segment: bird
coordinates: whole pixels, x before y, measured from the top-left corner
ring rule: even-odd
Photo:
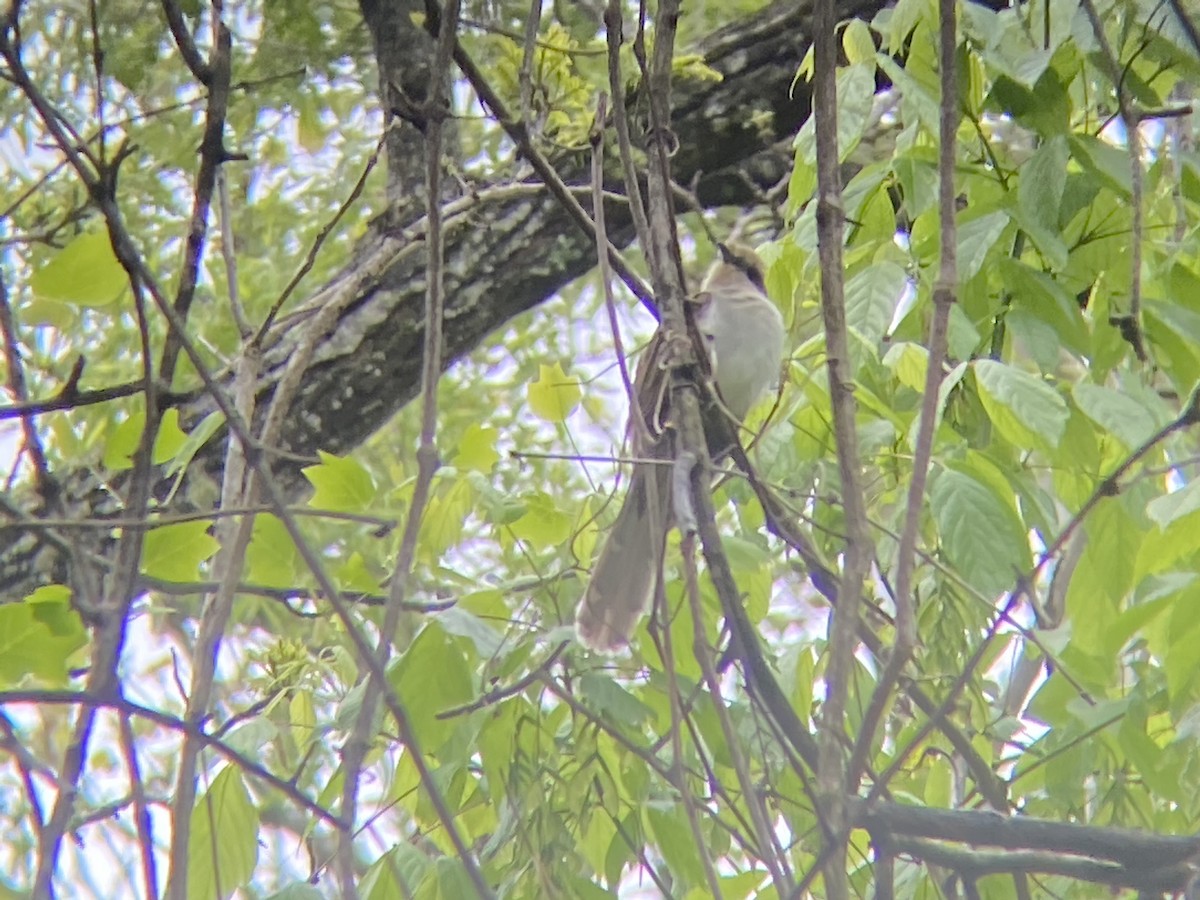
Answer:
[[[580,642],[591,650],[612,653],[627,645],[636,624],[648,608],[665,549],[666,536],[672,524],[670,461],[674,458],[668,400],[669,376],[662,328],[658,329],[639,363],[634,388],[638,401],[627,428],[636,459],[629,488],[616,519],[605,540],[575,614],[575,627]],[[732,243],[718,245],[721,257],[706,276],[692,306],[696,340],[701,342],[720,400],[703,414],[710,455],[721,457],[730,447],[729,414],[740,423],[754,404],[778,378],[786,333],[782,315],[766,293],[763,263],[752,248]],[[633,420],[639,410],[645,427]]]

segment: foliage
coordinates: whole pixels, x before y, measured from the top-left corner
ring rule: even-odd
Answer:
[[[60,887],[111,897],[87,872],[97,860],[167,881],[168,820],[154,815],[154,847],[138,829],[140,803],[173,807],[182,737],[200,721],[207,733],[186,850],[188,897],[332,895],[347,742],[368,694],[367,667],[288,526],[292,520],[373,647],[409,517],[417,509],[413,571],[385,675],[409,722],[385,707],[370,720],[354,846],[360,896],[464,897],[476,892],[418,759],[489,884],[503,897],[605,897],[636,885],[673,896],[775,897],[767,857],[800,880],[819,867],[823,836],[810,776],[733,666],[714,695],[692,646],[697,631],[716,647],[725,638],[717,593],[705,577],[695,623],[675,534],[669,540],[664,609],[642,622],[628,654],[599,658],[572,641],[572,611],[614,504],[603,455],[621,455],[623,396],[598,274],[561,287],[539,310],[505,324],[440,380],[436,439],[441,463],[422,502],[418,408],[407,409],[351,455],[305,459],[303,500],[256,512],[208,713],[184,725],[198,627],[228,546],[214,526],[218,482],[192,460],[228,423],[220,411],[191,421],[147,408],[138,380],[168,334],[158,313],[143,326],[109,224],[53,146],[26,95],[0,92],[0,151],[12,176],[0,182],[0,257],[27,398],[131,384],[126,396],[35,418],[47,471],[96,484],[96,519],[65,522],[38,498],[38,464],[26,446],[3,500],[5,516],[23,528],[143,535],[119,695],[89,698],[103,711],[58,876]],[[926,0],[902,0],[840,31],[838,152],[846,167],[845,292],[862,474],[876,555],[864,624],[886,648],[894,642],[894,582],[921,409],[937,418],[914,580],[920,643],[868,749],[866,789],[930,809],[975,809],[998,781],[1012,810],[1062,822],[1192,835],[1200,820],[1200,710],[1196,392],[1200,374],[1200,174],[1185,106],[1200,78],[1200,53],[1168,9],[1142,0],[1100,2],[1103,44],[1077,0],[1046,0],[1001,12],[968,3],[959,10],[956,198],[938,197],[938,11]],[[272,0],[227,8],[234,80],[225,133],[230,214],[216,210],[188,328],[209,371],[227,375],[247,344],[230,309],[229,268],[248,321],[257,328],[317,246],[301,295],[343,274],[385,200],[380,172],[337,218],[380,140],[373,62],[356,5]],[[85,10],[29,1],[20,6],[24,60],[46,100],[108,161],[126,147],[113,198],[140,257],[161,285],[180,282],[207,94],[187,68],[165,24],[133,2],[100,3],[94,29]],[[819,309],[815,137],[811,122],[797,133],[780,228],[757,236],[793,346],[779,393],[751,414],[755,471],[782,496],[829,570],[840,568],[846,532]],[[82,691],[97,620],[79,582],[50,566],[36,591],[0,603],[0,731],[5,887],[28,892],[38,864],[38,842],[75,721],[55,692]],[[727,556],[783,693],[807,728],[820,728],[829,662],[826,604],[799,562],[771,532],[746,480],[731,476],[716,494]],[[557,159],[586,147],[598,90],[607,90],[602,26],[574,4],[548,4],[531,59],[533,140]],[[521,108],[526,2],[466,3],[462,45],[488,63],[497,91]],[[464,86],[451,168],[477,186],[509,185],[525,163]],[[941,391],[923,407],[944,203],[955,205],[958,276]],[[861,647],[850,684],[849,743],[859,739],[886,658]],[[120,522],[144,444],[159,479],[143,523]],[[689,8],[684,38],[751,19],[761,3]],[[863,828],[850,834],[852,885],[865,893],[881,849]],[[932,871],[911,859],[896,866],[903,896],[939,896]],[[680,216],[697,272],[714,254],[696,215]],[[1064,875],[1041,875],[1035,893],[1086,897],[1097,888]],[[181,4],[203,54],[211,52],[211,8]],[[684,44],[677,49],[678,78],[711,78],[713,71]],[[190,362],[165,387],[186,396],[203,390]],[[989,875],[976,886],[989,896],[1014,896],[1012,876]],[[760,846],[760,808],[779,847]],[[946,708],[936,724],[913,691]],[[14,403],[16,361],[9,353],[4,374]],[[1141,118],[1131,135],[1119,100]],[[716,211],[718,230],[745,211]],[[796,58],[798,91],[812,66]]]

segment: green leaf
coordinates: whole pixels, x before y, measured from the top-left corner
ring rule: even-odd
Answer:
[[[368,870],[358,887],[359,895],[366,900],[393,900],[393,898],[413,896],[431,870],[432,861],[409,842],[401,841],[377,860]]]
[[[211,788],[198,799],[191,813],[190,834],[188,846],[187,895],[190,900],[224,900],[251,879],[257,861],[259,820],[258,814],[242,781],[240,772],[235,766],[227,766],[214,779]]]
[[[490,472],[500,457],[495,447],[498,432],[492,428],[475,423],[468,427],[458,442],[457,453],[450,462],[457,469],[478,471],[486,474]]]
[[[874,103],[875,85],[875,67],[873,56],[871,64],[852,65],[839,70],[837,74],[838,118],[838,146],[839,160],[844,161],[858,145],[869,122]],[[816,156],[815,133],[815,120],[811,115],[804,123],[793,141],[793,146],[796,151],[796,169],[800,170],[803,163],[805,170],[815,164]]]
[[[1065,133],[1070,123],[1071,105],[1070,98],[1062,82],[1052,69],[1043,71],[1032,88],[1006,75],[997,76],[987,98],[986,107],[997,112],[1009,114],[1021,124],[1035,130],[1045,138]],[[1027,72],[1036,71],[1037,66],[1044,64],[1046,57],[1042,56],[1034,60],[1034,65]]]
[[[536,548],[542,549],[563,543],[569,537],[573,519],[557,508],[552,497],[541,492],[529,495],[524,498],[526,510],[524,514],[510,525],[512,532],[518,539],[527,541]]]
[[[465,656],[456,641],[452,639],[437,621],[429,621],[388,674],[389,680],[403,705],[419,745],[428,753],[436,753],[456,726],[456,721],[439,719],[438,714],[446,710],[469,702],[476,694],[470,673],[476,668]]]
[[[1153,415],[1144,405],[1126,394],[1116,390],[1087,382],[1080,382],[1073,387],[1072,396],[1081,411],[1090,419],[1116,437],[1129,451],[1137,448],[1153,435],[1157,429],[1157,424]]]
[[[153,447],[151,460],[154,465],[161,465],[174,457],[182,449],[185,444],[187,436],[178,425],[179,410],[173,407],[168,409],[163,413]]]
[[[1071,294],[1060,282],[1020,261],[1005,257],[998,260],[998,273],[1011,295],[1014,308],[1022,309],[1032,316],[1051,325],[1065,348],[1078,356],[1088,355],[1091,348],[1090,341],[1079,305]]]
[[[582,393],[577,380],[569,378],[560,363],[556,362],[552,365],[540,364],[538,377],[528,385],[528,399],[530,407],[536,415],[546,421],[555,423],[565,421],[577,405]]]
[[[352,458],[335,456],[324,451],[319,451],[320,464],[303,468],[302,472],[314,487],[314,493],[308,504],[315,508],[346,512],[363,512],[371,508],[376,501],[377,489],[370,474],[362,465]]]
[[[225,415],[218,410],[206,415],[194,429],[188,434],[187,438],[168,464],[166,469],[168,476],[184,470],[198,452],[225,422]]]
[[[872,265],[850,278],[845,287],[846,320],[848,325],[872,341],[878,343],[886,332],[896,307],[908,283],[907,275],[902,267],[889,260]]]
[[[1200,480],[1192,480],[1179,489],[1155,498],[1148,503],[1146,509],[1147,514],[1159,527],[1164,529],[1173,522],[1200,509]]]
[[[891,369],[899,382],[912,390],[923,391],[925,387],[925,382],[928,365],[928,351],[921,345],[909,342],[900,342],[892,345],[883,358],[883,364]]]
[[[958,574],[985,596],[994,596],[1014,587],[1019,576],[1030,570],[1029,542],[1023,526],[1010,505],[999,498],[988,486],[965,473],[953,470],[942,470],[934,480],[930,494],[930,505],[937,522],[941,543]]]
[[[652,710],[611,677],[597,671],[587,671],[580,676],[579,685],[581,693],[590,708],[626,726],[637,728],[653,717]]]
[[[961,282],[966,282],[975,276],[983,268],[992,247],[999,239],[1009,224],[1009,216],[1003,212],[993,212],[963,223],[958,228],[957,240],[958,276]]]
[[[1052,447],[1057,445],[1063,434],[1069,417],[1069,409],[1061,395],[1041,379],[1008,365],[990,360],[978,360],[973,365],[982,401],[990,419],[1003,436],[1017,447],[1028,448],[1036,442],[1045,442]]]
[[[842,45],[848,62],[852,65],[863,63],[868,63],[874,68],[876,49],[874,40],[867,24],[862,19],[852,18],[846,24],[842,38]]]
[[[334,568],[336,582],[341,589],[371,594],[378,593],[383,582],[381,578],[369,568],[361,552],[353,551],[345,563]]]
[[[317,153],[326,145],[326,131],[321,120],[321,111],[317,98],[308,91],[300,91],[296,101],[297,115],[297,139],[300,146],[311,155]]]
[[[270,895],[266,900],[323,900],[325,895],[309,884],[301,882],[297,882],[287,886],[282,890]]]
[[[108,233],[102,227],[78,235],[31,276],[30,286],[35,295],[43,299],[60,301],[95,308],[110,306],[120,297],[128,282],[126,273],[114,255]]]
[[[317,720],[311,691],[305,690],[296,690],[288,704],[288,723],[292,740],[301,757],[307,752],[310,743],[315,740],[317,733]]]
[[[1072,625],[1072,643],[1091,652],[1104,646],[1121,605],[1130,591],[1141,546],[1146,537],[1120,502],[1110,500],[1097,506],[1084,522],[1086,541],[1084,551],[1074,571],[1067,591],[1066,606]]]
[[[246,552],[246,576],[249,583],[270,587],[290,587],[295,585],[299,554],[295,544],[283,523],[273,515],[261,512],[254,519],[251,540]]]
[[[214,555],[219,548],[218,542],[208,532],[211,523],[201,521],[172,524],[153,528],[145,535],[140,571],[146,576],[172,582],[191,582],[199,580],[199,565]]]
[[[140,444],[145,427],[145,412],[139,409],[133,412],[113,430],[112,435],[106,443],[102,461],[105,468],[114,472],[131,468],[133,456]]]
[[[70,680],[69,674],[73,655],[88,642],[87,632],[70,602],[71,591],[66,585],[57,584],[40,587],[22,601],[0,604],[0,686],[13,687],[30,682],[49,687],[65,686]]]
[[[678,803],[666,804],[652,803],[645,807],[647,828],[668,866],[683,887],[702,884],[705,878],[703,866],[697,850],[697,838],[690,826],[682,805]]]
[[[1104,185],[1124,198],[1132,197],[1132,179],[1131,160],[1128,152],[1096,137],[1086,134],[1075,133],[1068,138],[1072,157],[1088,172],[1094,176]]]
[[[1023,211],[1033,220],[1049,229],[1057,230],[1059,222],[1059,211],[1065,187],[1069,152],[1066,138],[1060,135],[1047,140],[1019,169],[1018,202]]]

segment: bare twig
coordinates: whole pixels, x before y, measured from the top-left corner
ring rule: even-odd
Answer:
[[[650,632],[663,665],[666,677],[670,718],[667,737],[671,750],[671,762],[678,784],[687,785],[683,773],[683,762],[682,724],[686,716],[680,690],[678,671],[674,656],[674,643],[671,631],[671,617],[666,609],[664,597],[662,615],[651,619]],[[690,791],[682,790],[679,794],[711,896],[718,899],[723,897],[715,867],[707,846],[707,841],[701,829],[696,805]],[[690,559],[685,553],[684,566],[690,567],[693,587],[695,582],[694,558]],[[698,619],[696,627],[703,631]]]
[[[430,76],[425,131],[426,155],[427,247],[425,343],[422,370],[422,427],[417,454],[418,472],[403,533],[379,640],[372,660],[359,662],[367,671],[367,685],[360,713],[342,751],[345,782],[342,794],[342,815],[353,823],[356,818],[358,772],[365,757],[376,706],[374,697],[382,689],[382,674],[392,650],[392,638],[398,627],[415,555],[420,525],[439,463],[436,441],[437,421],[437,385],[441,372],[444,291],[443,260],[444,246],[441,225],[442,134],[449,103],[446,87],[459,16],[459,0],[449,0],[444,10],[426,10],[437,14],[437,44]],[[492,892],[465,842],[427,765],[404,707],[397,702],[392,710],[399,737],[479,897],[492,897]],[[337,861],[343,896],[351,899],[357,896],[351,835],[345,834],[340,839]]]
[[[16,323],[12,311],[3,272],[0,270],[0,336],[3,340],[3,348],[8,390],[19,405],[27,402],[28,398],[25,376],[25,369],[21,354]],[[33,469],[34,485],[42,499],[44,507],[55,508],[55,491],[41,438],[34,424],[32,414],[22,414],[23,450],[28,456]]]
[[[684,588],[693,619],[693,649],[707,687],[710,701],[714,706],[729,756],[751,818],[759,857],[767,868],[778,895],[785,896],[792,874],[787,871],[785,858],[775,855],[772,826],[761,794],[750,773],[740,740],[729,718],[703,625],[704,616],[699,594],[695,561],[695,536],[690,534],[683,539]]]
[[[532,133],[536,130],[532,112],[533,82],[533,64],[539,27],[542,14],[542,0],[530,0],[530,7],[526,18],[521,65],[519,72],[519,106],[522,124]]]
[[[480,98],[532,166],[539,177],[580,229],[588,236],[594,236],[595,230],[592,220],[564,183],[545,155],[533,144],[523,123],[513,117],[504,102],[491,86],[469,54],[456,41],[453,58]],[[642,280],[625,264],[617,248],[609,244],[607,252],[612,265],[632,292],[657,319],[658,312],[654,297]]]
[[[340,828],[344,825],[338,817],[302,793],[294,784],[275,775],[259,762],[235,750],[223,741],[208,734],[201,728],[178,717],[134,703],[120,696],[98,697],[86,691],[28,689],[0,691],[0,707],[11,704],[80,705],[95,709],[108,708],[152,722],[162,727],[187,735],[192,735],[209,749],[282,794],[319,820],[335,828]]]
[[[213,72],[209,62],[203,58],[188,27],[181,8],[176,0],[161,0],[168,26],[185,63],[200,84],[209,85],[213,79]]]
[[[834,0],[817,0],[814,21],[814,109],[816,128],[818,192],[816,214],[821,277],[821,308],[824,325],[828,381],[847,536],[838,603],[832,614],[826,675],[826,692],[819,736],[818,790],[824,810],[825,840],[835,848],[824,867],[826,889],[831,900],[845,900],[850,895],[846,872],[849,825],[845,804],[847,767],[843,749],[845,738],[845,712],[855,661],[863,584],[872,556],[861,481],[852,373],[848,347],[843,286],[842,248],[844,220],[838,150],[836,72],[838,48]]]
[[[232,209],[228,181],[224,168],[218,170],[216,184],[220,208],[219,222],[221,233],[221,253],[225,264],[226,286],[231,315],[243,339],[247,338],[251,333],[251,328],[241,301],[237,273],[237,257],[232,217]]]
[[[625,86],[620,75],[620,48],[623,42],[623,7],[619,0],[609,0],[604,16],[608,49],[608,65],[609,87],[613,99],[614,123],[618,139],[618,145],[630,210],[639,242],[645,248],[649,243],[649,226],[642,197],[637,170],[634,163],[625,98]]]
[[[132,725],[130,713],[122,711],[119,716],[121,749],[124,756],[130,784],[130,796],[140,852],[144,885],[144,896],[152,900],[156,900],[159,896],[152,825],[147,802],[147,797],[137,754],[137,744]]]

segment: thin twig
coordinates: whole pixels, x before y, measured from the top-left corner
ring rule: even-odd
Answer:
[[[821,279],[821,308],[825,334],[826,364],[841,493],[845,510],[847,539],[838,602],[831,615],[825,700],[820,721],[818,791],[824,811],[825,840],[834,848],[824,867],[824,885],[831,900],[845,900],[849,895],[846,860],[850,827],[845,804],[847,761],[844,755],[845,715],[855,664],[863,586],[872,556],[860,471],[852,363],[849,355],[845,309],[842,249],[845,218],[838,151],[836,73],[838,49],[834,0],[817,0],[814,21],[814,79],[813,112],[816,128],[818,194],[816,212]]]
[[[223,741],[208,734],[201,728],[178,717],[140,705],[120,696],[97,697],[87,691],[26,689],[0,691],[0,707],[12,704],[21,704],[87,706],[94,709],[109,708],[123,714],[135,716],[184,735],[191,735],[222,757],[286,796],[301,808],[322,822],[339,829],[344,825],[338,817],[302,793],[294,784],[275,775],[259,762],[234,749]]]
[[[566,185],[545,155],[533,144],[523,124],[511,115],[506,105],[487,80],[470,55],[456,41],[453,58],[481,100],[532,166],[541,180],[579,228],[590,237],[595,233],[594,223]],[[649,311],[657,317],[657,305],[649,288],[625,263],[616,247],[609,244],[607,252],[612,265],[627,286]]]
[[[704,628],[704,615],[699,593],[695,560],[695,535],[687,535],[681,545],[684,570],[684,589],[693,620],[693,649],[718,720],[728,753],[753,825],[758,855],[770,875],[778,896],[785,896],[791,876],[785,869],[785,860],[774,855],[771,824],[761,796],[751,776],[739,738],[731,723],[714,665]]]
[[[19,338],[3,274],[0,270],[0,335],[3,339],[3,351],[9,392],[20,405],[28,400],[24,364],[21,356]],[[23,449],[28,455],[33,469],[34,485],[46,508],[56,508],[55,498],[56,494],[40,435],[34,425],[32,415],[26,413],[22,417]]]
[[[915,602],[912,580],[935,432],[951,310],[957,299],[957,251],[955,167],[958,146],[957,129],[959,119],[956,17],[958,13],[956,0],[939,0],[939,61],[941,88],[939,115],[940,268],[933,292],[934,311],[929,328],[925,383],[905,510],[905,515],[897,553],[895,641],[862,720],[847,771],[847,791],[856,792],[893,691],[916,645]]]
[[[641,193],[637,169],[634,163],[625,98],[625,87],[620,75],[620,48],[623,42],[623,7],[620,0],[609,0],[604,13],[608,54],[609,89],[612,95],[614,124],[618,139],[618,147],[624,175],[626,193],[629,199],[629,206],[637,237],[643,247],[649,246],[649,227]]]
[[[159,897],[152,822],[148,807],[146,793],[137,754],[137,743],[133,730],[130,713],[121,711],[119,719],[121,751],[124,757],[130,784],[130,798],[140,852],[145,897],[155,900]]]
[[[442,135],[449,102],[446,87],[459,16],[459,0],[449,0],[444,9],[427,9],[427,14],[436,13],[437,42],[430,74],[425,132],[427,223],[426,315],[422,373],[422,427],[417,453],[418,469],[378,643],[371,661],[363,703],[353,729],[343,747],[344,788],[342,794],[342,815],[352,822],[356,819],[358,773],[365,756],[376,705],[374,698],[382,686],[382,673],[392,652],[392,637],[397,631],[416,552],[419,530],[439,463],[437,447],[437,386],[441,373],[444,290],[444,239],[441,228]],[[472,852],[467,846],[425,760],[403,705],[396,703],[393,712],[399,737],[441,822],[480,898],[493,896]],[[341,835],[337,861],[343,896],[351,900],[357,896],[351,835]]]

